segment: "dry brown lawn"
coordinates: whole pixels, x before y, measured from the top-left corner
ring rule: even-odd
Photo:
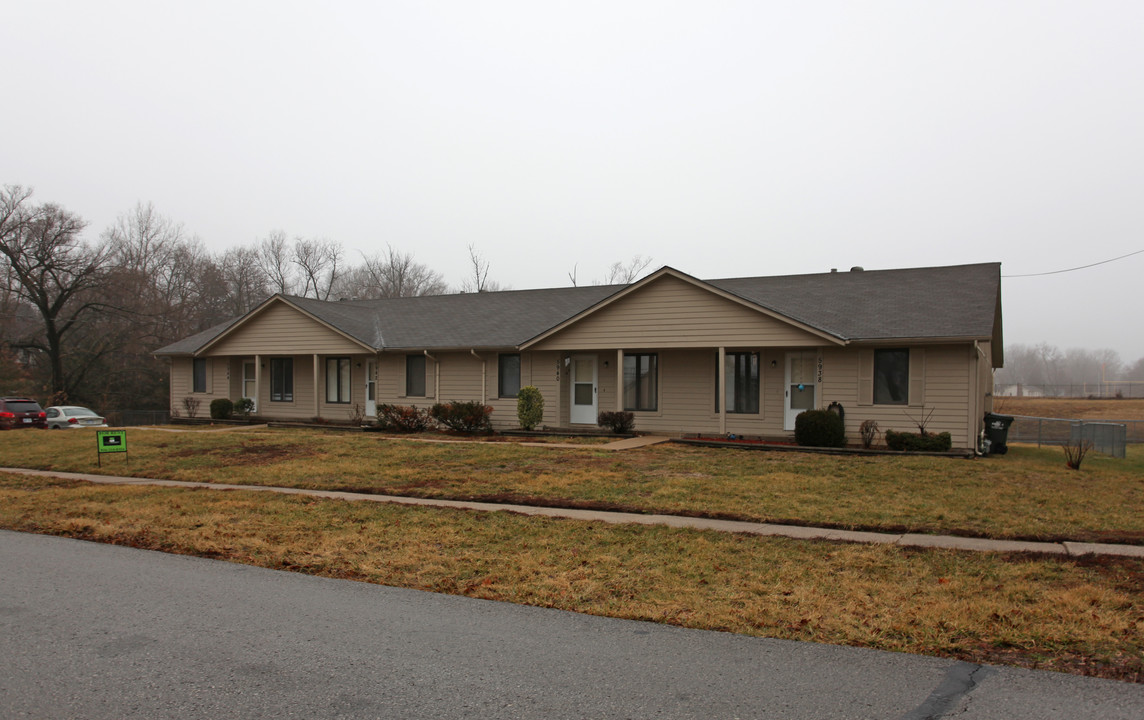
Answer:
[[[105,456],[102,469],[97,467],[93,434],[80,431],[27,431],[0,433],[0,465],[193,481],[252,484],[425,497],[690,515],[844,528],[1024,539],[1144,543],[1144,446],[1131,446],[1126,461],[1090,454],[1081,472],[1066,469],[1060,449],[1014,447],[1008,455],[974,460],[925,457],[853,457],[664,445],[616,453],[595,447],[526,447],[511,443],[429,443],[387,439],[371,434],[286,429],[252,430],[230,433],[165,433],[132,429],[128,431],[129,462],[122,456]]]
[[[619,526],[579,521],[285,496],[266,493],[101,485],[0,473],[0,527],[221,559],[265,567],[610,616],[770,637],[849,645],[1047,669],[1141,682],[1144,676],[1144,561],[1133,559],[1040,557],[802,541],[645,526]]]

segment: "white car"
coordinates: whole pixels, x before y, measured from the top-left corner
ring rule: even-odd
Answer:
[[[76,428],[84,428],[89,427],[104,428],[108,427],[106,423],[105,418],[86,408],[77,406],[53,406],[46,409],[47,429]]]

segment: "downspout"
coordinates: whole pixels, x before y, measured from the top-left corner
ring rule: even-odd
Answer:
[[[982,359],[986,359],[984,351],[981,348],[978,340],[974,340],[975,359],[976,363],[975,372],[975,385],[977,385],[977,392],[974,393],[974,401],[975,405],[979,402],[983,396],[980,390],[981,377],[980,366]],[[978,441],[974,449],[976,455],[983,455],[980,449],[984,446],[985,434],[985,427],[982,407],[978,406],[974,416],[975,428]]]
[[[429,354],[427,350],[424,350],[423,353],[428,359],[434,362],[435,373],[434,392],[434,400],[438,402],[440,401],[439,396],[439,390],[440,370],[439,363],[436,358]]]
[[[474,349],[470,349],[470,354],[482,362],[482,371],[481,375],[482,379],[481,394],[480,402],[482,405],[486,403],[487,395],[486,387],[487,379],[487,361],[476,353]]]
[[[726,395],[725,391],[726,387],[725,368],[726,348],[722,346],[718,348],[717,363],[717,396],[719,404],[719,434],[725,437],[727,433],[726,420],[727,408]]]

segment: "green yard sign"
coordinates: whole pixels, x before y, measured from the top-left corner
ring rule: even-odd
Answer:
[[[103,453],[124,453],[128,463],[130,458],[127,454],[126,430],[98,430],[96,434],[97,440],[97,458],[101,467],[101,458]]]

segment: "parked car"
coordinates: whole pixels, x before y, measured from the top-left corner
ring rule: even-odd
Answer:
[[[46,428],[46,413],[37,402],[28,398],[16,397],[2,397],[0,401],[0,429],[11,429],[27,427]]]
[[[46,409],[46,424],[49,429],[94,427],[107,427],[105,419],[88,408],[76,406],[53,406]]]

